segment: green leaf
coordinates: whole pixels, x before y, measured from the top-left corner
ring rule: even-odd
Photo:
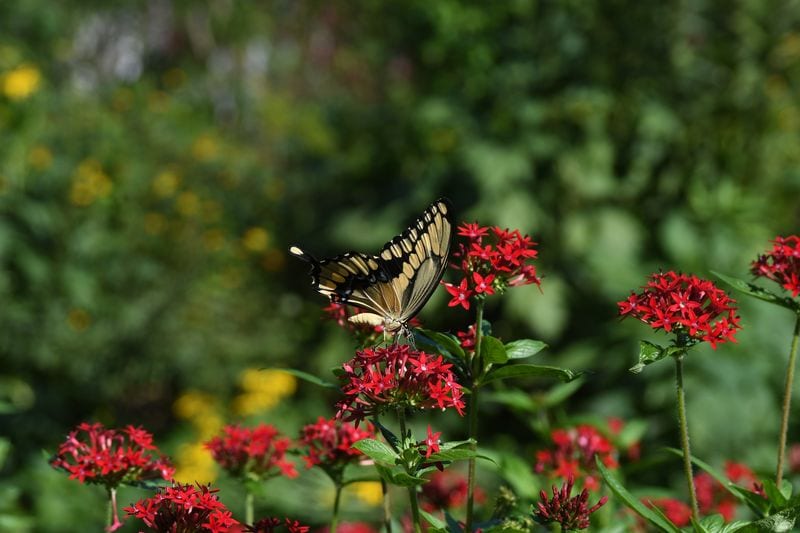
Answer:
[[[450,462],[470,459],[477,456],[477,451],[466,448],[457,448],[459,449],[444,450],[431,454],[429,458],[425,459],[426,462],[431,462],[446,461]]]
[[[746,528],[739,530],[746,533],[752,532],[773,532],[780,533],[792,531],[799,513],[800,513],[800,508],[794,507],[779,512],[756,521]]]
[[[420,515],[429,525],[433,527],[435,531],[447,532],[447,526],[446,522],[421,509],[419,509]]]
[[[682,533],[679,528],[646,506],[629,492],[611,472],[607,469],[598,456],[595,456],[595,462],[602,476],[614,494],[621,499],[631,509],[657,527],[664,531],[672,533]]]
[[[434,348],[443,355],[448,355],[454,358],[464,360],[466,355],[457,338],[452,335],[425,329],[419,329],[415,331],[415,336],[419,338],[420,342]]]
[[[640,344],[639,360],[637,364],[629,369],[632,373],[640,373],[644,368],[646,366],[666,357],[668,354],[666,350],[660,346],[650,342],[642,340]]]
[[[394,465],[399,456],[387,445],[374,439],[363,439],[353,444],[352,447],[360,451],[369,457],[378,462],[389,465]]]
[[[507,362],[509,358],[502,342],[497,338],[490,336],[484,336],[481,340],[481,355],[483,363],[486,366],[493,364],[502,364]]]
[[[295,369],[281,368],[269,368],[263,370],[278,370],[292,375],[307,382],[326,388],[338,390],[338,386],[332,383],[328,382],[309,373]]]
[[[542,341],[529,339],[520,339],[506,344],[505,348],[508,359],[521,359],[533,356],[549,346]]]
[[[476,443],[475,439],[465,439],[467,440],[454,441],[450,441],[441,443],[440,448],[443,450],[448,450],[456,448],[462,446]]]
[[[787,506],[789,498],[786,497],[791,497],[791,492],[787,496],[781,492],[778,488],[774,481],[766,478],[763,482],[763,488],[769,502],[778,510],[783,510]],[[789,490],[791,490],[791,485],[789,485]],[[785,488],[787,486],[783,484]]]
[[[426,484],[429,480],[421,477],[413,476],[405,472],[401,471],[393,471],[392,476],[391,483],[399,486],[408,487],[418,486]]]
[[[509,378],[526,377],[541,377],[556,378],[564,382],[570,381],[579,376],[570,370],[552,366],[527,364],[515,364],[500,367],[492,370],[481,379],[482,383],[487,383],[496,380]]]
[[[695,533],[731,533],[737,531],[742,531],[751,524],[749,522],[739,521],[726,524],[722,515],[718,514],[713,515],[702,518],[699,522],[692,520],[692,523]]]
[[[710,271],[716,276],[738,291],[761,300],[789,309],[800,314],[800,302],[786,296],[780,296],[754,284],[731,276],[724,275],[718,272]]]

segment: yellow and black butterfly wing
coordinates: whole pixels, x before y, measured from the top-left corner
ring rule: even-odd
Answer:
[[[446,268],[452,234],[452,219],[450,202],[441,198],[427,208],[419,218],[400,235],[387,242],[377,256],[354,252],[349,252],[330,259],[318,260],[295,245],[290,248],[290,253],[312,265],[311,275],[313,288],[333,301],[353,305],[371,312],[364,316],[356,315],[358,322],[376,324],[382,322],[396,325],[395,329],[401,327],[421,310],[437,286]]]

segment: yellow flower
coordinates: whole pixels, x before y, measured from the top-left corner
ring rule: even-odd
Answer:
[[[180,214],[187,217],[197,214],[200,207],[200,199],[195,193],[186,191],[182,193],[177,197],[176,204],[177,209]]]
[[[206,393],[194,390],[190,390],[183,393],[173,404],[173,412],[177,417],[185,419],[191,419],[202,415],[212,410],[216,411],[216,402],[213,396]]]
[[[75,308],[70,310],[67,317],[67,321],[69,325],[74,331],[79,332],[86,330],[91,324],[91,317],[88,312],[83,309]]]
[[[355,493],[356,497],[368,505],[375,506],[381,505],[383,501],[383,495],[381,483],[376,481],[366,481],[353,483],[348,486],[349,490]]]
[[[111,180],[107,174],[105,174],[99,162],[90,158],[80,163],[75,173],[70,191],[70,200],[74,205],[81,206],[87,206],[92,204],[98,199],[106,197],[110,195],[113,185]]]
[[[170,170],[163,170],[153,179],[152,186],[153,192],[158,196],[162,198],[170,197],[174,195],[180,183],[180,177],[174,172]]]
[[[202,442],[193,443],[181,445],[176,455],[176,470],[174,478],[181,483],[199,483],[203,484],[215,481],[217,474],[217,469],[213,458]]]
[[[37,68],[31,65],[23,65],[5,73],[0,80],[0,86],[4,95],[11,100],[22,100],[27,98],[37,90],[41,82],[41,73]]]
[[[156,235],[162,233],[166,229],[167,223],[167,219],[162,213],[150,212],[144,215],[144,228],[146,232],[152,235]]]
[[[204,248],[210,252],[215,252],[221,250],[225,244],[225,235],[223,231],[219,229],[211,229],[204,232],[203,237]]]
[[[241,375],[240,382],[245,392],[237,396],[233,401],[231,408],[234,412],[242,416],[254,415],[270,409],[276,405],[284,398],[293,394],[297,386],[296,378],[290,374],[279,370],[269,370],[247,369]]]
[[[205,134],[197,138],[192,145],[192,154],[197,160],[206,161],[215,157],[218,151],[218,142],[210,135]]]
[[[266,250],[269,240],[269,236],[266,230],[260,227],[252,227],[247,230],[242,238],[243,247],[252,252],[262,252]]]
[[[45,170],[51,166],[53,159],[52,153],[45,145],[35,145],[28,154],[28,162],[34,169],[40,171]]]

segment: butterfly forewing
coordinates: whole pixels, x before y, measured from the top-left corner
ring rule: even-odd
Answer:
[[[396,324],[396,328],[406,325],[407,321],[418,313],[428,300],[440,281],[447,263],[452,232],[452,219],[449,201],[441,198],[427,208],[419,218],[400,235],[387,242],[377,256],[354,252],[319,261],[296,246],[290,248],[290,253],[312,264],[312,286],[319,292],[329,297],[332,301],[354,305],[383,318],[386,324]],[[376,317],[365,317],[359,323],[375,323]]]

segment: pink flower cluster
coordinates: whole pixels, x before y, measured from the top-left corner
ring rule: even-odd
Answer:
[[[451,255],[459,261],[451,264],[453,268],[463,273],[463,277],[457,285],[445,283],[445,287],[452,297],[449,306],[461,306],[468,311],[470,304],[470,298],[474,296],[481,297],[504,292],[506,288],[533,283],[540,284],[535,268],[529,261],[535,259],[538,253],[534,248],[536,244],[529,236],[523,235],[517,230],[510,231],[496,227],[484,227],[474,223],[465,223],[458,227],[457,235],[465,238],[465,242],[458,243],[457,248]]]
[[[174,470],[167,459],[158,454],[151,434],[145,430],[130,425],[121,430],[107,429],[100,423],[82,423],[69,433],[64,443],[61,444],[56,455],[50,461],[51,466],[67,471],[71,479],[76,479],[83,483],[101,484],[113,488],[124,482],[130,482],[160,478],[168,480],[172,478]]]
[[[681,274],[670,272],[653,274],[641,293],[633,293],[624,301],[618,302],[620,316],[631,316],[640,320],[656,330],[663,329],[667,332],[673,331],[684,334],[697,341],[707,341],[714,349],[718,344],[735,340],[734,335],[740,328],[735,301],[711,282],[692,275]]]
[[[581,493],[575,496],[571,496],[574,480],[571,475],[560,488],[552,486],[552,498],[548,498],[547,494],[543,489],[540,493],[540,499],[534,512],[535,519],[544,523],[556,522],[560,524],[563,531],[587,529],[590,525],[590,515],[596,511],[608,501],[608,497],[604,496],[592,507],[588,507],[588,491],[585,487]]]
[[[439,408],[443,410],[450,407],[455,408],[463,417],[464,411],[463,391],[451,369],[452,365],[444,362],[441,356],[435,356],[415,350],[408,346],[396,344],[385,348],[368,348],[357,352],[354,358],[343,365],[342,388],[345,398],[337,404],[338,409],[337,418],[359,421],[388,409],[404,408],[419,409]]]
[[[595,456],[599,456],[604,465],[610,468],[618,467],[617,452],[611,442],[594,427],[589,425],[581,425],[574,428],[564,429],[556,429],[551,432],[551,438],[555,447],[545,450],[541,450],[536,453],[536,464],[534,469],[538,473],[547,473],[551,477],[565,479],[582,479],[584,487],[590,490],[596,490],[600,488],[599,480],[596,475]]]
[[[303,457],[308,468],[317,465],[333,467],[343,466],[349,462],[356,461],[363,455],[360,451],[352,447],[354,443],[363,439],[376,437],[374,427],[368,423],[360,429],[349,423],[336,419],[328,420],[323,417],[319,417],[316,423],[306,425],[301,431],[300,444],[308,449]]]
[[[204,445],[211,453],[215,461],[224,469],[234,476],[253,474],[261,478],[267,478],[282,475],[292,478],[298,475],[294,464],[285,459],[286,453],[291,444],[290,438],[280,437],[278,432],[272,425],[260,424],[253,428],[242,427],[237,425],[230,425],[223,428],[224,435],[213,438]]]
[[[306,533],[310,531],[310,527],[302,525],[297,521],[292,521],[291,519],[287,518],[283,521],[277,518],[265,518],[258,521],[254,524],[246,528],[246,531],[250,533],[274,533],[279,527],[285,527],[288,533]]]
[[[777,236],[773,241],[773,248],[765,254],[760,255],[751,265],[751,272],[754,276],[765,277],[778,283],[786,290],[791,292],[793,297],[797,297],[800,292],[800,236],[792,235],[787,237]]]
[[[209,487],[175,484],[172,487],[163,487],[152,497],[138,502],[132,506],[124,509],[128,515],[141,519],[154,532],[200,531],[205,530],[214,533],[226,533],[239,524],[232,516],[230,512],[215,494],[218,490]]]

